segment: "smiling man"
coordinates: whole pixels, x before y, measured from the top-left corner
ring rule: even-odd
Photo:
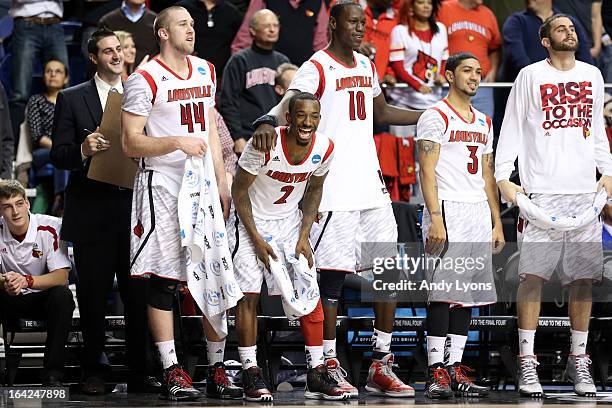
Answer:
[[[235,225],[235,233],[229,233],[236,278],[245,296],[239,301],[236,316],[240,359],[243,366],[243,384],[246,399],[252,401],[272,401],[272,395],[265,385],[256,360],[257,311],[262,283],[266,280],[269,290],[279,284],[271,274],[269,258],[280,261],[295,274],[300,273],[299,269],[291,267],[289,259],[303,255],[309,262],[309,267],[313,267],[313,255],[308,239],[311,227],[316,218],[323,188],[323,184],[333,157],[334,143],[325,136],[316,132],[320,119],[320,104],[316,97],[309,93],[298,93],[291,98],[287,118],[289,126],[275,128],[282,141],[270,153],[258,152],[249,141],[241,158],[232,191],[236,212],[228,225]],[[308,370],[305,394],[306,398],[334,400],[347,399],[351,394],[342,390],[336,381],[331,378],[323,359],[323,311],[319,300],[314,310],[300,319],[302,333],[306,344],[305,348]]]
[[[129,371],[128,392],[144,391],[145,385],[146,318],[144,303],[144,283],[129,279],[129,220],[132,191],[89,179],[87,175],[92,157],[108,149],[111,143],[98,130],[110,91],[122,92],[123,51],[116,35],[108,29],[102,28],[93,32],[87,43],[90,62],[95,66],[96,72],[93,79],[84,83],[61,91],[57,97],[50,155],[52,164],[59,169],[70,170],[70,178],[65,190],[65,209],[62,224],[61,238],[74,244],[75,265],[78,272],[77,294],[83,332],[84,348],[82,362],[84,377],[83,391],[88,394],[101,394],[105,392],[104,376],[109,366],[100,364],[100,357],[104,349],[105,335],[105,311],[108,298],[116,275],[121,297],[125,307],[127,351]]]
[[[67,352],[65,346],[70,329],[73,311],[75,307],[71,291],[67,288],[68,274],[71,266],[65,243],[58,238],[61,221],[57,218],[39,214],[29,214],[30,206],[24,189],[20,183],[14,180],[0,182],[0,263],[0,316],[3,320],[24,318],[43,319],[47,320],[47,334],[44,359],[43,386],[59,386],[63,374]]]

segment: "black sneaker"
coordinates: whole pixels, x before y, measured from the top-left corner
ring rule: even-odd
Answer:
[[[345,400],[350,398],[350,393],[343,390],[333,378],[329,374],[325,365],[321,364],[315,368],[310,368],[307,373],[307,381],[304,396],[310,399],[339,400]]]
[[[222,399],[242,399],[243,395],[243,389],[232,384],[228,378],[226,372],[226,368],[223,362],[218,362],[213,366],[208,368],[207,372],[206,387],[206,394],[208,397]]]
[[[459,362],[457,362],[452,365],[447,366],[446,369],[448,371],[451,381],[451,388],[456,396],[473,397],[486,397],[489,393],[488,387],[479,386],[474,384],[465,373],[475,371]]]
[[[192,381],[189,375],[181,369],[180,365],[176,364],[164,370],[164,383],[162,386],[162,392],[160,396],[162,398],[175,401],[179,401],[194,400],[200,398],[201,392],[192,387]]]
[[[453,392],[450,386],[450,378],[448,373],[441,362],[431,365],[428,369],[428,380],[425,387],[426,391],[425,393],[428,398],[435,399],[447,399],[453,397]]]
[[[242,384],[244,388],[244,399],[248,401],[261,402],[272,402],[273,398],[272,394],[267,387],[263,379],[261,368],[254,366],[242,371]]]

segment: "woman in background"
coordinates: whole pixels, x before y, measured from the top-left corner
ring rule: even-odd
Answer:
[[[135,65],[136,51],[136,47],[131,33],[124,31],[114,31],[120,42],[124,55],[124,61],[122,77],[122,81],[125,82],[131,73],[137,69]],[[143,59],[138,65],[139,66],[143,65],[149,60],[149,56],[147,54]]]

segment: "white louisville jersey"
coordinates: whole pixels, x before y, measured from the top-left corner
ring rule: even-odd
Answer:
[[[248,191],[252,206],[252,213],[255,218],[264,220],[283,219],[291,217],[298,209],[298,205],[304,194],[310,176],[323,176],[328,172],[335,151],[333,142],[323,134],[316,132],[313,136],[309,151],[300,163],[291,163],[285,141],[288,127],[276,127],[279,142],[274,149],[267,153],[260,152],[253,147],[252,139],[248,141],[238,163],[241,168],[250,173],[257,176]]]
[[[125,85],[122,110],[148,118],[144,128],[148,137],[190,136],[203,138],[208,144],[209,120],[209,110],[215,103],[216,80],[214,66],[205,60],[192,56],[187,56],[189,70],[187,76],[183,79],[156,57],[132,74]],[[183,176],[186,154],[180,150],[175,151],[161,156],[145,158],[144,164],[145,169],[154,171],[153,185],[162,185],[177,196]]]
[[[440,144],[440,154],[435,170],[436,178],[438,185],[438,199],[461,202],[478,202],[486,200],[485,184],[482,174],[482,155],[493,153],[493,133],[492,122],[490,118],[472,107],[472,122],[466,122],[449,103],[447,99],[443,99],[422,114],[417,124],[417,140],[427,140]]]
[[[383,181],[373,137],[373,99],[381,94],[375,67],[367,57],[354,52],[352,66],[344,65],[325,49],[317,52],[298,69],[289,89],[315,94],[321,102],[321,119],[318,129],[333,139],[336,152],[325,183],[319,211],[349,211],[380,207],[391,202]]]
[[[596,192],[596,167],[602,175],[612,176],[612,157],[605,129],[603,110],[605,92],[603,78],[598,68],[578,60],[572,69],[561,71],[552,66],[547,59],[523,68],[515,81],[509,96],[496,152],[496,181],[508,179],[514,169],[514,164],[517,157],[521,184],[527,193],[560,194],[575,194]]]
[[[391,62],[402,61],[405,71],[416,79],[422,84],[432,87],[433,91],[427,94],[414,91],[408,92],[401,90],[396,91],[397,98],[402,105],[412,107],[416,109],[426,109],[430,107],[442,98],[442,89],[435,86],[434,79],[439,75],[444,75],[441,71],[443,62],[448,58],[448,43],[446,27],[438,22],[438,33],[434,34],[429,42],[424,41],[413,32],[410,32],[406,25],[396,25],[391,32],[391,46],[389,59]]]

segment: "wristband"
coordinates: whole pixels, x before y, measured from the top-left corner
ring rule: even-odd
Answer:
[[[28,288],[32,288],[34,283],[34,279],[32,275],[25,275],[26,280],[27,282],[27,286]]]
[[[278,122],[275,116],[271,115],[263,115],[257,119],[252,123],[252,127],[253,129],[257,129],[257,127],[263,124],[267,124],[272,126],[276,128],[278,126]]]

